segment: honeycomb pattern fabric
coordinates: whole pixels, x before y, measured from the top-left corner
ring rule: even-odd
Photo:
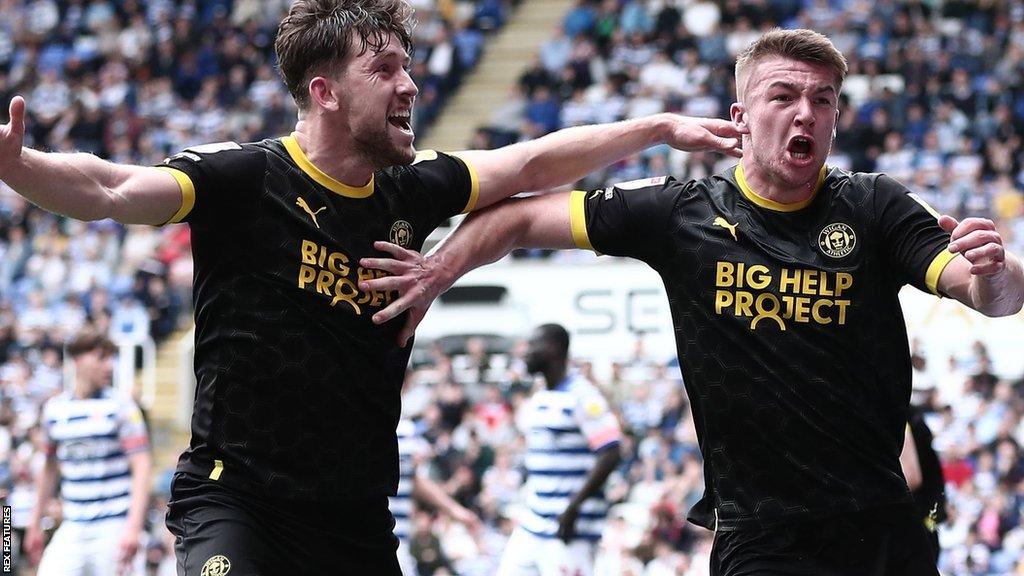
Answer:
[[[738,166],[713,177],[685,183],[669,178],[653,178],[571,195],[570,212],[576,244],[606,254],[639,258],[662,276],[670,302],[679,356],[705,464],[705,498],[691,511],[691,521],[720,530],[759,527],[910,500],[898,459],[906,426],[911,374],[907,337],[897,293],[905,283],[934,292],[938,275],[954,255],[945,250],[949,240],[930,210],[889,177],[823,169],[813,196],[797,206],[773,203],[749,189]]]
[[[467,208],[477,184],[470,169],[460,159],[432,152],[420,153],[415,164],[377,171],[368,185],[358,188],[338,183],[312,165],[292,137],[246,144],[227,143],[190,148],[164,162],[181,184],[186,209],[192,194],[194,204],[179,218],[191,225],[195,272],[194,294],[196,329],[195,366],[197,385],[190,446],[180,459],[178,469],[261,495],[287,499],[337,502],[396,492],[398,476],[396,429],[400,411],[400,391],[411,347],[399,348],[397,338],[404,316],[378,327],[371,322],[372,315],[392,301],[396,294],[359,291],[357,281],[384,273],[359,267],[359,258],[381,255],[371,247],[375,240],[389,240],[418,251],[429,233],[445,219]]]

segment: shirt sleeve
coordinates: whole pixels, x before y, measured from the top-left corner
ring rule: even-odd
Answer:
[[[263,175],[265,168],[265,159],[259,152],[245,148],[234,142],[223,142],[188,148],[164,161],[158,168],[171,174],[177,181],[182,194],[182,205],[167,223],[188,222],[192,224],[212,224],[223,220],[233,201],[237,201],[239,191],[249,189],[247,181]]]
[[[658,177],[617,184],[609,187],[588,192],[575,191],[570,194],[570,219],[573,237],[577,247],[608,255],[633,257],[648,262],[662,253],[667,246],[668,227],[673,208],[686,187],[671,177]]]
[[[147,428],[140,409],[134,401],[126,397],[121,400],[118,417],[118,437],[124,451],[129,454],[145,451],[149,449],[149,444]]]
[[[607,401],[603,395],[595,388],[588,386],[573,391],[577,393],[577,402],[575,416],[583,434],[586,438],[591,451],[595,452],[605,447],[621,441],[622,433],[617,419],[610,409]]]
[[[887,256],[890,266],[901,284],[911,284],[921,290],[938,295],[938,280],[943,270],[957,255],[947,251],[950,237],[938,224],[939,214],[925,202],[895,180],[880,174],[875,183],[876,202],[882,239],[881,248]]]
[[[424,223],[428,229],[432,230],[449,218],[457,214],[470,212],[475,208],[479,194],[479,181],[474,168],[466,161],[456,156],[429,150],[425,150],[418,153],[414,162],[408,169],[407,173],[411,180],[420,213],[426,215]]]

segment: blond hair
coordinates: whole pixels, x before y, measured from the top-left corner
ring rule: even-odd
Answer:
[[[840,90],[848,70],[847,60],[826,36],[813,30],[805,29],[786,30],[775,28],[763,35],[739,54],[735,66],[736,89],[738,98],[742,99],[746,86],[747,77],[756,64],[766,58],[776,56],[799,61],[821,64],[831,67],[835,74],[837,92]]]

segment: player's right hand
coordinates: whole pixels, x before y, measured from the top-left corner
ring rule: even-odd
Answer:
[[[27,552],[32,565],[38,565],[41,559],[44,546],[44,538],[43,533],[39,525],[35,524],[27,527],[25,536],[24,547]]]
[[[982,218],[966,218],[961,222],[950,216],[944,215],[939,218],[939,224],[942,229],[951,234],[951,240],[948,251],[962,254],[971,264],[970,273],[976,276],[991,276],[1001,273],[1006,270],[1006,251],[1001,237],[993,221]]]
[[[10,164],[18,160],[21,156],[25,130],[25,112],[26,104],[24,98],[16,95],[9,104],[10,121],[6,124],[0,125],[0,179]]]
[[[373,248],[390,254],[392,258],[364,258],[360,260],[360,267],[388,271],[392,276],[360,281],[359,288],[362,292],[375,291],[398,291],[399,297],[386,307],[373,315],[372,320],[375,324],[382,324],[389,321],[408,310],[409,314],[405,324],[399,333],[398,340],[399,345],[404,347],[412,336],[432,303],[439,295],[450,287],[452,281],[442,262],[434,257],[425,257],[419,253],[388,242],[376,241]]]

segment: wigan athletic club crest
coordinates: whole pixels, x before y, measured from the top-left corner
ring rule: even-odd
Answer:
[[[413,235],[413,230],[411,225],[405,220],[398,220],[393,225],[390,231],[389,238],[391,243],[404,247],[408,247],[411,243]]]
[[[231,564],[228,558],[222,555],[217,555],[208,559],[202,567],[201,576],[226,576],[231,568]]]
[[[824,254],[833,258],[842,258],[848,255],[854,250],[857,241],[856,236],[852,228],[848,225],[844,223],[834,223],[823,228],[819,235],[818,242],[819,247]]]

